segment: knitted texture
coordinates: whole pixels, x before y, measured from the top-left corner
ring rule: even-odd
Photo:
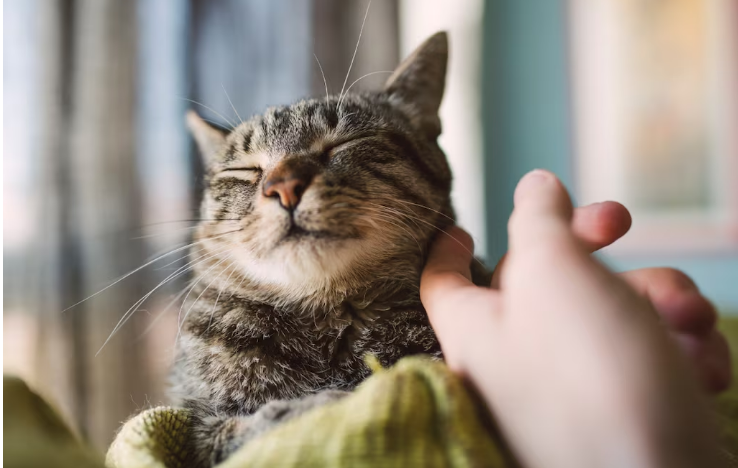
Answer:
[[[506,467],[499,448],[480,418],[480,413],[461,383],[442,363],[419,357],[408,357],[386,371],[373,364],[375,374],[358,387],[349,397],[314,410],[297,419],[289,421],[249,443],[219,466],[223,468],[252,467],[376,467]],[[107,463],[110,468],[181,467],[188,451],[176,441],[187,442],[187,411],[168,408],[158,408],[142,413],[126,423],[108,452]]]
[[[108,451],[106,465],[110,467],[143,468],[179,468],[186,467],[190,454],[189,434],[190,422],[188,411],[169,407],[158,407],[144,411],[126,423],[122,428]]]

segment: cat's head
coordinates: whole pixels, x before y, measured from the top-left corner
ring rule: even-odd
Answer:
[[[394,275],[395,265],[412,265],[416,270],[421,267],[429,242],[440,226],[448,226],[453,215],[449,200],[451,176],[447,161],[436,140],[441,131],[438,113],[444,89],[448,47],[446,33],[436,33],[399,65],[381,91],[305,100],[289,106],[272,108],[226,132],[209,125],[191,111],[187,120],[202,155],[206,171],[206,184],[196,240],[200,240],[198,255],[211,255],[211,261],[205,262],[216,272],[297,296],[335,287],[348,289],[363,281]]]

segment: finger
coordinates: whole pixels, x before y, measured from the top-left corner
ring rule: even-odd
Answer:
[[[611,244],[626,234],[632,225],[632,219],[628,210],[619,203],[610,201],[600,203],[596,203],[574,209],[572,223],[572,230],[589,252],[594,252]]]
[[[455,225],[446,232],[441,232],[431,248],[427,262],[421,276],[420,287],[421,300],[427,308],[440,298],[452,294],[456,294],[459,289],[474,287],[471,278],[470,265],[473,255],[473,241],[470,235]]]
[[[471,281],[470,263],[472,258],[473,244],[471,237],[464,231],[456,226],[445,233],[441,233],[432,246],[427,263],[421,276],[420,291],[421,300],[450,365],[454,365],[467,352],[469,340],[484,339],[481,331],[487,329],[487,324],[491,319],[490,312],[496,303],[495,298],[487,294],[489,289],[476,287]]]
[[[624,206],[616,202],[608,201],[600,203],[596,203],[582,207],[575,208],[572,221],[572,230],[583,246],[591,253],[611,244],[627,233],[633,223],[629,212]],[[490,287],[495,289],[499,288],[500,278],[506,259],[507,255],[504,255],[497,264],[492,276]]]
[[[514,197],[515,206],[508,225],[509,237],[509,251],[513,254],[518,251],[521,253],[546,246],[551,247],[564,243],[569,244],[576,243],[571,228],[573,208],[568,194],[559,180],[551,172],[540,170],[534,170],[523,177],[517,186]]]
[[[705,368],[706,370],[704,380],[705,385],[708,390],[715,393],[726,390],[730,385],[732,381],[732,364],[730,348],[726,339],[722,334],[715,330],[709,335],[705,345]]]
[[[678,334],[674,336],[680,348],[694,368],[705,390],[712,393],[717,393],[728,388],[732,379],[732,371],[730,351],[725,337],[715,329],[708,334],[704,336],[697,336],[690,334]]]
[[[711,302],[702,295],[694,282],[685,274],[678,270],[670,268],[646,268],[622,273],[619,275],[642,295],[649,299],[658,313],[672,330],[698,334],[707,333],[715,327],[717,319],[717,313]]]

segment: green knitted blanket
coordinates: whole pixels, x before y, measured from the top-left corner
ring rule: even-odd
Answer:
[[[447,371],[443,364],[425,358],[413,357],[404,359],[389,370],[379,369],[348,397],[310,412],[277,428],[250,442],[219,466],[223,468],[254,467],[331,467],[335,466],[372,467],[462,467],[503,466],[503,460],[496,444],[483,426],[479,413],[457,378]],[[188,416],[186,411],[169,408],[156,408],[144,412],[126,423],[108,452],[107,463],[110,468],[177,468],[186,466],[188,455]]]
[[[480,417],[481,412],[459,380],[442,363],[412,356],[402,360],[390,369],[378,369],[352,395],[296,418],[251,441],[219,466],[223,468],[259,467],[337,467],[341,466],[426,467],[504,467],[515,466],[499,442]],[[62,467],[103,467],[102,459],[78,442],[48,405],[17,379],[5,379],[4,388],[4,462],[11,467],[57,466]],[[146,410],[125,423],[108,452],[105,464],[109,468],[166,468],[185,467],[190,456],[188,413],[184,410],[164,407]],[[738,467],[738,384],[716,401],[725,456],[728,466]],[[738,365],[738,321],[723,328],[733,344],[734,364]]]

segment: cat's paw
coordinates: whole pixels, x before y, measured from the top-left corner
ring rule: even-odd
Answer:
[[[306,396],[302,398],[290,400],[277,400],[269,402],[263,406],[252,415],[252,428],[260,433],[264,432],[281,423],[299,416],[312,409],[340,399],[347,395],[348,392],[337,390],[324,390],[324,391]]]
[[[211,460],[212,465],[218,464],[226,459],[246,443],[281,424],[297,417],[313,409],[338,400],[349,394],[349,392],[337,390],[324,390],[324,391],[297,399],[289,400],[275,400],[267,403],[252,414],[247,416],[232,417],[224,421],[217,432]]]

